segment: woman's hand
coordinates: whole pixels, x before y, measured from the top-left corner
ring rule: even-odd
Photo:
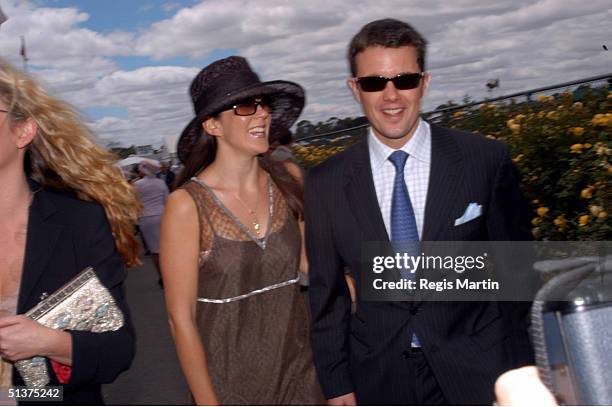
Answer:
[[[17,315],[8,317],[0,318],[0,355],[5,359],[11,361],[16,361],[24,359],[28,359],[35,356],[44,356],[55,360],[60,363],[71,366],[72,362],[72,350],[71,337],[69,333],[59,330],[48,328],[35,321],[23,315]]]

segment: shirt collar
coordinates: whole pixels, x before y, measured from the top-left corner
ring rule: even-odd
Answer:
[[[409,156],[421,161],[429,164],[431,159],[430,155],[431,147],[431,132],[429,124],[420,118],[419,123],[415,132],[408,142],[403,145],[399,150],[405,151]],[[373,166],[380,167],[388,160],[388,158],[395,150],[382,143],[374,134],[370,126],[367,135],[369,150]]]

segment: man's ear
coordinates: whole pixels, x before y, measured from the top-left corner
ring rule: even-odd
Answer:
[[[32,118],[28,118],[23,122],[18,124],[15,129],[16,139],[16,145],[18,149],[22,149],[29,146],[36,135],[38,128],[37,124]]]
[[[351,78],[347,79],[347,85],[351,91],[356,101],[361,104],[361,97],[359,89],[357,82],[355,78]]]
[[[211,117],[207,119],[202,123],[202,127],[206,133],[212,136],[221,136],[222,134],[221,124],[220,121],[213,117]]]

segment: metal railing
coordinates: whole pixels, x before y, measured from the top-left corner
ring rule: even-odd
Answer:
[[[439,123],[443,121],[445,114],[460,110],[469,109],[482,104],[494,104],[510,100],[516,101],[517,98],[523,98],[529,102],[534,95],[546,93],[550,94],[553,91],[569,91],[584,85],[595,85],[599,83],[607,82],[608,86],[612,85],[612,73],[600,75],[543,87],[528,90],[511,94],[455,106],[451,106],[423,113],[422,116],[432,123]],[[309,136],[296,140],[296,144],[303,145],[314,145],[327,144],[341,137],[347,136],[343,144],[349,144],[366,135],[369,124],[364,124],[357,126]]]

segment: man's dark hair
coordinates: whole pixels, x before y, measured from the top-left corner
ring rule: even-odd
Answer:
[[[397,48],[405,46],[415,46],[417,53],[417,61],[421,71],[425,71],[425,62],[427,42],[425,38],[409,24],[395,19],[381,19],[366,24],[352,39],[349,45],[348,54],[348,58],[352,75],[354,78],[357,74],[356,58],[357,54],[372,46],[379,46],[389,48]]]

